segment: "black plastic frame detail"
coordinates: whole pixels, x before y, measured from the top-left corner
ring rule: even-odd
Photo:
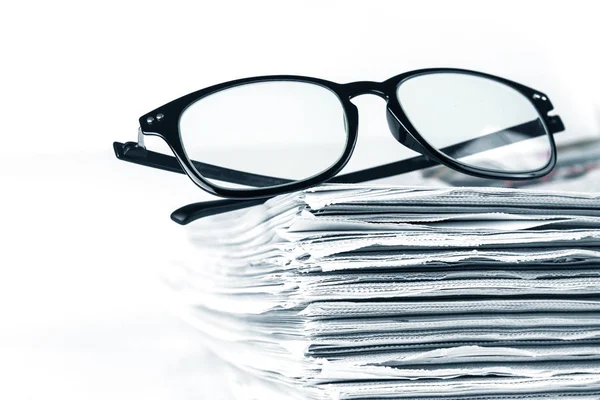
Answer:
[[[140,142],[114,143],[115,154],[119,159],[174,172],[187,174],[195,184],[211,194],[232,199],[262,200],[281,194],[304,189],[326,182],[360,182],[382,178],[437,164],[442,164],[463,173],[483,178],[521,180],[538,178],[549,173],[556,163],[556,149],[553,134],[565,130],[560,117],[547,114],[554,109],[547,95],[539,91],[509,80],[480,72],[453,68],[433,68],[406,72],[382,82],[371,82],[365,81],[341,84],[315,78],[290,75],[280,75],[246,78],[223,83],[200,90],[179,98],[140,117],[139,122],[143,134],[161,137],[169,146],[176,157],[172,157],[147,150]],[[312,83],[329,89],[338,96],[346,114],[348,139],[343,154],[337,162],[322,173],[301,181],[293,181],[286,179],[261,175],[214,166],[191,160],[185,152],[179,131],[179,123],[182,113],[192,104],[202,98],[222,90],[246,84],[270,81],[292,81]],[[506,173],[470,166],[450,157],[429,144],[414,127],[404,112],[396,96],[397,87],[404,81],[419,75],[433,73],[458,73],[486,78],[507,85],[525,96],[537,110],[549,139],[551,152],[548,164],[536,171]],[[374,94],[386,100],[388,124],[393,135],[402,144],[424,156],[336,177],[350,159],[357,141],[358,125],[358,110],[350,99],[363,94]],[[236,189],[224,188],[212,183],[209,179],[214,179],[255,186],[270,186],[265,188]],[[184,211],[189,212],[189,205],[173,213],[172,219],[183,224],[194,219],[183,217]],[[247,202],[220,203],[222,210],[229,210]],[[199,207],[207,210],[218,206],[214,204],[210,207]],[[196,205],[196,213],[201,212]]]

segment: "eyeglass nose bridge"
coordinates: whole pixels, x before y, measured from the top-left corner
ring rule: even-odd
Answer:
[[[385,86],[383,83],[371,81],[359,81],[346,84],[344,86],[350,99],[351,99],[360,95],[368,94],[372,94],[382,98],[387,101],[390,98],[386,91]]]
[[[412,136],[408,130],[404,128],[398,119],[390,109],[388,104],[386,112],[388,126],[392,134],[397,141],[412,150],[424,155],[428,155],[429,154],[417,140]],[[359,81],[344,85],[350,99],[361,95],[372,94],[384,99],[388,103],[390,99],[390,90],[393,90],[389,84],[370,81]]]

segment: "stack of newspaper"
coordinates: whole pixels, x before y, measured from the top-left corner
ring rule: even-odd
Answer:
[[[413,188],[346,185],[328,185],[271,199],[264,205],[204,219],[189,225],[190,249],[166,277],[182,302],[181,315],[201,331],[208,347],[231,367],[230,385],[235,381],[239,398],[350,399],[530,399],[600,399],[600,196],[595,194],[553,193],[497,188]]]

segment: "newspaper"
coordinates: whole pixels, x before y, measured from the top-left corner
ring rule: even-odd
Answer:
[[[211,350],[234,370],[232,382],[241,382],[238,398],[365,399],[382,398],[425,399],[600,399],[600,195],[592,193],[570,193],[494,188],[420,188],[343,185],[327,185],[271,199],[263,205],[193,222],[188,229],[190,244],[187,253],[165,272],[165,279],[176,292],[182,317],[199,329]]]

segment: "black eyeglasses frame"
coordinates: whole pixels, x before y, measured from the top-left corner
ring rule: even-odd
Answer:
[[[167,143],[173,152],[179,165],[195,184],[213,195],[234,199],[259,199],[308,188],[328,181],[339,173],[349,161],[357,141],[358,129],[358,110],[350,99],[363,94],[374,94],[387,100],[387,117],[389,126],[394,136],[401,144],[459,172],[483,178],[519,180],[534,179],[545,175],[551,171],[556,162],[556,145],[552,134],[565,129],[559,117],[547,115],[554,108],[547,96],[542,92],[503,78],[480,72],[453,68],[431,68],[407,72],[393,77],[381,83],[364,81],[341,84],[317,78],[291,75],[277,75],[245,78],[218,84],[189,94],[168,103],[140,117],[139,121],[142,134],[160,137]],[[214,184],[199,173],[192,160],[187,155],[180,135],[179,126],[180,117],[186,109],[200,99],[223,90],[246,84],[273,81],[287,81],[304,82],[319,85],[328,89],[337,95],[345,112],[348,136],[346,146],[339,160],[326,170],[316,175],[300,181],[291,181],[274,186],[262,188],[238,189],[225,188]],[[471,166],[450,157],[429,144],[411,123],[402,108],[396,94],[397,89],[402,82],[419,75],[437,73],[453,73],[466,74],[486,78],[506,85],[516,90],[529,100],[540,116],[548,136],[551,153],[547,165],[538,170],[523,172],[502,172]],[[115,150],[118,157],[127,160],[125,145],[115,142]],[[165,169],[170,169],[164,159],[150,166]],[[147,165],[152,164],[152,160],[148,160]],[[255,174],[241,173],[250,176]]]

